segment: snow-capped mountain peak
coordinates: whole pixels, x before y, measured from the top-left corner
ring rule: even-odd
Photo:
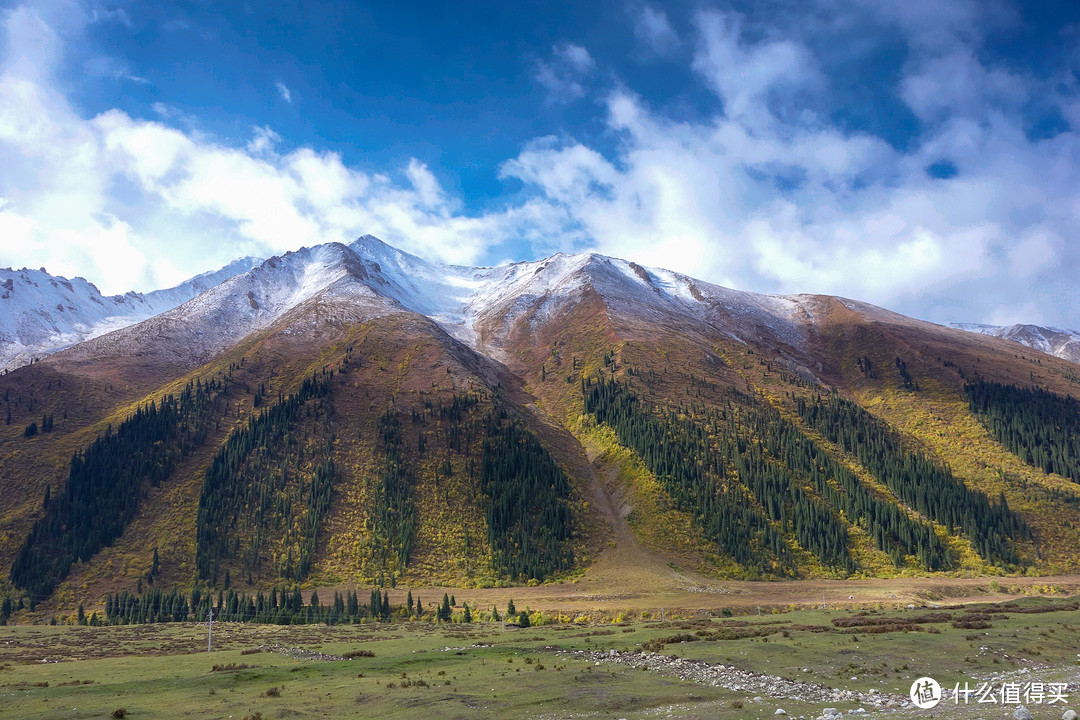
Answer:
[[[105,297],[86,279],[53,277],[43,270],[0,270],[0,366],[11,366],[148,319],[122,338],[103,340],[86,349],[89,357],[114,343],[139,345],[139,337],[170,338],[170,353],[186,362],[210,356],[251,333],[267,329],[291,313],[322,307],[311,316],[348,323],[402,311],[424,315],[458,340],[483,353],[501,355],[513,328],[536,329],[589,294],[600,299],[606,312],[652,332],[697,328],[721,333],[742,342],[760,340],[785,346],[797,355],[812,333],[825,299],[820,297],[767,295],[724,288],[679,273],[593,253],[557,253],[544,259],[489,267],[469,267],[430,261],[395,248],[366,234],[349,244],[331,243],[300,249],[267,259],[245,258],[166,290]],[[961,329],[994,335],[1076,362],[1080,360],[1080,334],[1052,327],[958,325]],[[864,316],[891,323],[904,319],[880,308],[838,298],[846,307]]]
[[[80,276],[70,279],[49,274],[46,270],[0,268],[0,367],[15,367],[81,342],[136,323],[175,307],[229,278],[248,271],[262,263],[261,258],[245,257],[235,261],[218,270],[200,274],[174,287],[142,294],[130,291],[120,295],[106,296],[92,283]]]
[[[1017,324],[1006,326],[1000,326],[977,323],[949,323],[953,327],[972,332],[992,336],[1015,342],[1038,351],[1080,364],[1080,332],[1062,328],[1038,326],[1031,324]]]

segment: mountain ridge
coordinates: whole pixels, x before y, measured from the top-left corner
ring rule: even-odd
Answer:
[[[97,441],[106,453],[128,452],[109,433],[135,417],[134,438],[146,408],[169,408],[186,434],[157,426],[154,449],[171,469],[153,482],[124,481],[136,507],[118,536],[39,588],[57,587],[48,607],[134,587],[151,556],[161,552],[160,582],[218,586],[230,576],[265,588],[284,581],[315,587],[342,583],[497,584],[631,573],[639,583],[673,565],[704,577],[835,577],[950,572],[995,574],[1080,568],[1080,484],[1023,461],[1025,438],[1000,440],[968,402],[972,380],[986,380],[985,398],[1012,398],[997,414],[1028,410],[993,383],[1040,390],[1025,403],[1052,403],[1032,417],[1054,417],[1056,398],[1077,394],[1076,366],[1049,356],[1019,357],[1002,340],[909,318],[859,301],[820,295],[768,296],[723,288],[679,274],[589,252],[484,269],[432,264],[365,235],[351,244],[328,243],[279,255],[147,320],[83,342],[1,376],[0,474],[10,490],[0,496],[0,564],[22,557],[18,583],[27,583],[60,540],[36,541],[60,525],[41,498],[76,495],[70,460]],[[524,448],[533,461],[566,474],[533,510],[520,506],[537,488],[490,452]],[[895,474],[906,464],[923,468],[949,503],[923,505],[916,478]],[[997,543],[960,521],[965,503],[1012,534]],[[202,517],[233,517],[235,542],[209,541]],[[882,461],[849,443],[848,425],[889,450]],[[559,517],[559,533],[545,536],[526,517]],[[255,488],[234,494],[205,491],[214,461],[214,488]],[[175,400],[210,387],[202,406]],[[1072,440],[1048,427],[1055,448]],[[665,445],[684,448],[678,456],[664,454]],[[641,433],[669,440],[642,443]]]
[[[635,304],[659,310],[702,313],[701,302],[710,305],[712,314],[727,314],[722,320],[741,319],[753,324],[755,330],[786,334],[791,344],[797,344],[806,320],[812,320],[808,301],[813,295],[764,294],[729,289],[660,268],[646,268],[633,262],[591,253],[557,253],[547,258],[489,267],[456,266],[430,261],[397,249],[368,234],[348,244],[334,243],[297,250],[269,259],[275,263],[333,246],[349,249],[374,280],[369,289],[409,310],[430,317],[454,337],[476,348],[475,324],[497,311],[508,318],[521,311],[531,297],[570,293],[588,279],[607,282],[609,288],[624,284],[610,301]],[[68,279],[39,271],[0,269],[0,304],[45,282],[55,292],[9,310],[6,322],[0,322],[0,366],[10,369],[31,360],[151,318],[175,308],[226,281],[262,266],[267,260],[247,256],[168,289],[103,297],[94,285],[83,278]],[[1080,364],[1080,332],[1027,324],[1004,326],[953,322],[945,326],[997,337]],[[851,308],[871,315],[890,311],[860,301],[839,299]],[[728,329],[734,339],[741,340],[738,332]]]
[[[131,291],[120,295],[104,296],[93,283],[81,277],[68,278],[48,274],[45,270],[0,268],[0,369],[13,368],[70,346],[146,319],[179,305],[230,278],[251,269],[261,263],[262,259],[249,256],[237,259],[217,270],[201,273],[173,287],[142,293]]]
[[[1007,326],[1000,326],[976,323],[950,323],[950,326],[973,332],[1000,338],[1020,344],[1043,353],[1064,359],[1080,365],[1080,332],[1072,330],[1048,326],[1020,323]]]

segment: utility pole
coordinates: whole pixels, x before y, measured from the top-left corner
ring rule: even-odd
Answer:
[[[210,652],[211,650],[212,630],[213,614],[213,609],[212,604],[209,611],[208,634],[208,646],[207,651]]]

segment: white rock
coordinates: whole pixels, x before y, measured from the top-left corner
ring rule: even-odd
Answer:
[[[1078,720],[1078,714],[1073,709],[1069,709],[1064,712],[1062,716],[1062,720]]]
[[[774,713],[774,715],[787,715],[787,712],[781,708],[777,708]]]
[[[1015,709],[1013,713],[1013,718],[1016,720],[1033,720],[1033,716],[1027,708],[1023,706],[1020,706]]]

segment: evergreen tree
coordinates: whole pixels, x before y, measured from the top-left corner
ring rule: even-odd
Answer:
[[[298,390],[250,417],[246,425],[235,428],[207,466],[199,502],[196,533],[196,570],[201,579],[215,582],[219,568],[239,564],[247,574],[261,566],[269,539],[279,535],[285,550],[273,568],[281,578],[298,583],[308,576],[313,561],[319,529],[330,505],[336,468],[331,458],[333,437],[326,414],[319,414],[322,401],[329,393],[332,373],[307,377]],[[310,403],[315,405],[315,419],[321,417],[323,434],[306,447],[300,444],[305,434],[296,433],[296,425],[307,418],[303,411],[311,411]]]
[[[12,564],[10,578],[15,585],[25,589],[34,597],[48,597],[56,585],[64,579],[75,561],[88,561],[96,552],[119,536],[138,510],[145,481],[155,487],[168,478],[179,461],[206,440],[208,423],[225,384],[214,378],[208,383],[188,384],[178,396],[170,395],[140,407],[115,429],[111,426],[84,449],[72,455],[65,485],[50,501],[43,515],[34,525]]]
[[[1040,388],[1031,389],[979,380],[965,386],[970,409],[1003,446],[1027,464],[1040,468],[1047,473],[1057,473],[1080,483],[1080,402],[1070,396],[1061,397]]]
[[[816,397],[810,402],[799,399],[798,412],[808,424],[817,429],[828,439],[854,455],[898,497],[922,515],[945,526],[950,533],[959,531],[969,538],[978,553],[991,563],[1014,564],[1020,562],[1014,548],[1006,541],[1030,538],[1030,530],[1021,518],[1004,505],[992,503],[984,493],[968,487],[945,466],[940,466],[920,452],[907,449],[897,434],[857,405],[833,393],[828,398]],[[945,568],[951,559],[936,559],[933,549],[923,545],[918,551],[921,562],[931,569]]]
[[[437,620],[440,622],[448,622],[451,620],[452,614],[449,597],[445,592],[442,603],[437,612]]]
[[[519,581],[544,578],[571,567],[573,559],[568,542],[573,529],[569,501],[571,490],[568,478],[534,434],[510,417],[503,408],[488,416],[482,456],[480,489],[487,501],[487,525],[494,569],[505,577]]]

